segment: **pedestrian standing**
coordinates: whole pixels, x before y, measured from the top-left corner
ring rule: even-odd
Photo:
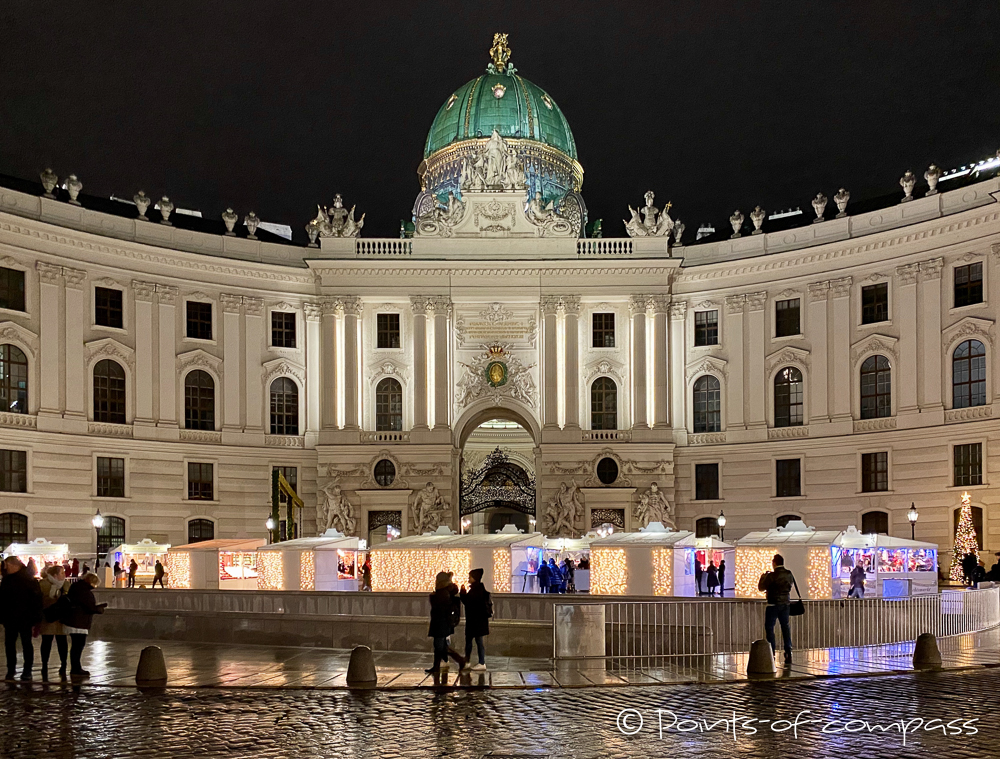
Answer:
[[[80,579],[73,583],[68,592],[69,610],[62,620],[66,632],[71,638],[70,657],[71,669],[69,674],[81,677],[89,677],[89,672],[82,668],[82,656],[94,615],[104,613],[107,603],[98,604],[92,590],[99,585],[98,574],[89,571]]]
[[[48,681],[48,663],[53,642],[55,642],[60,662],[59,675],[63,679],[66,675],[68,652],[68,643],[67,634],[63,625],[57,618],[52,622],[46,614],[45,610],[55,606],[60,599],[66,596],[70,583],[62,566],[57,565],[50,568],[44,573],[39,583],[43,599],[43,619],[40,630],[42,642],[41,647],[42,681]]]
[[[156,587],[158,581],[162,590],[164,588],[163,577],[164,579],[165,569],[159,559],[157,559],[154,568],[154,577],[152,585],[152,589]]]
[[[978,563],[978,556],[974,553],[968,553],[962,558],[961,563],[965,584],[971,586],[973,583],[975,571]]]
[[[39,575],[38,569],[34,557],[29,557],[28,561],[26,566],[27,570],[31,576],[37,578]]]
[[[721,559],[719,563],[718,570],[718,577],[719,585],[720,597],[724,596],[725,584],[725,572],[726,568],[724,559]]]
[[[710,596],[714,596],[719,583],[717,569],[713,562],[709,562],[707,569],[707,582],[708,592]]]
[[[122,570],[120,562],[116,560],[113,567],[113,579],[115,587],[116,587],[122,573]]]
[[[575,567],[574,560],[568,556],[563,563],[563,572],[566,582],[566,593],[576,593],[575,580]]]
[[[448,637],[452,635],[461,613],[461,602],[456,588],[453,594],[452,589],[455,585],[452,581],[453,574],[449,572],[438,572],[435,581],[435,591],[429,596],[430,606],[430,622],[428,636],[433,638],[434,658],[434,665],[425,671],[429,673],[438,673],[442,666],[446,667],[449,654]]]
[[[475,671],[486,671],[484,636],[489,636],[489,620],[493,615],[493,607],[491,595],[482,582],[484,570],[480,568],[472,570],[469,574],[470,586],[468,592],[463,585],[460,595],[461,601],[465,608],[465,655],[466,667],[471,658],[473,642],[477,645],[478,663],[471,669]]]
[[[790,592],[795,582],[793,574],[784,567],[784,558],[776,553],[772,560],[773,571],[764,573],[759,580],[758,589],[766,593],[765,628],[765,635],[774,655],[776,644],[774,629],[776,622],[780,623],[786,664],[790,664],[792,660],[792,646],[789,621],[790,617]]]
[[[560,593],[564,592],[564,579],[561,571],[553,558],[548,559],[549,577],[549,593]]]
[[[695,580],[698,597],[699,596],[703,595],[702,584],[702,580],[703,572],[701,564],[696,557],[695,564]]]
[[[128,576],[128,588],[134,588],[135,586],[136,574],[138,569],[138,565],[134,558],[130,560]]]
[[[72,562],[71,568],[70,577],[75,579],[79,576],[80,566],[78,558],[74,558]]]
[[[372,591],[372,581],[370,557],[366,557],[365,561],[362,567],[361,580],[362,578],[361,589],[363,591]]]
[[[542,559],[537,571],[537,577],[540,591],[543,595],[549,592],[551,572],[547,563]]]
[[[6,573],[0,585],[0,612],[5,630],[6,679],[11,681],[15,678],[17,666],[17,642],[20,638],[23,658],[23,667],[20,680],[27,681],[32,679],[32,671],[34,651],[32,641],[33,627],[40,622],[42,609],[42,593],[37,579],[17,557],[12,556],[5,559]]]
[[[850,587],[848,597],[859,598],[864,598],[866,574],[860,560],[850,573]]]

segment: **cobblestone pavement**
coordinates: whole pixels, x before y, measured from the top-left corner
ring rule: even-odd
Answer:
[[[255,758],[370,757],[381,759],[444,757],[460,759],[525,756],[555,759],[730,758],[912,757],[985,758],[1000,756],[995,705],[1000,682],[1000,669],[981,669],[972,671],[764,683],[517,690],[389,690],[353,691],[282,689],[175,689],[143,694],[133,688],[78,687],[46,690],[14,684],[0,685],[0,706],[5,722],[0,734],[0,755],[5,759],[139,757],[182,759],[197,757]],[[640,714],[645,722],[635,735],[624,735],[618,724],[630,731],[638,726]],[[790,723],[762,720],[793,720],[802,712],[796,734]],[[657,710],[663,710],[663,736],[657,729]],[[676,721],[672,715],[716,724]],[[906,725],[905,747],[899,720]],[[813,717],[829,724],[802,722]]]

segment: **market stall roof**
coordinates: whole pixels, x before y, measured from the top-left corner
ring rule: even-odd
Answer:
[[[841,533],[837,531],[816,531],[815,528],[807,527],[801,520],[793,520],[783,527],[777,527],[765,532],[751,532],[733,543],[737,547],[784,545],[832,545]]]
[[[565,551],[575,551],[588,550],[592,543],[598,538],[585,536],[580,538],[556,538],[544,537],[544,548]]]
[[[720,550],[731,549],[734,547],[732,544],[724,542],[715,536],[710,536],[702,538],[695,538],[695,547],[704,550]]]
[[[159,544],[147,538],[138,543],[132,544],[123,543],[112,548],[108,553],[112,554],[120,552],[124,554],[141,554],[146,553],[150,554],[159,553],[165,553],[171,548],[170,544]]]
[[[7,556],[38,556],[63,555],[68,554],[68,544],[54,544],[43,538],[38,538],[28,543],[12,543],[5,548],[4,553]]]
[[[329,530],[321,536],[295,539],[266,545],[260,545],[256,550],[261,551],[302,551],[313,550],[317,548],[333,548],[342,547],[357,550],[361,540],[356,537],[347,536],[334,530]]]
[[[172,547],[169,552],[208,551],[252,551],[266,544],[266,539],[261,538],[253,539],[219,539],[196,542]]]
[[[374,547],[372,551],[415,549],[437,549],[494,548],[519,544],[544,547],[546,539],[541,532],[527,533],[505,530],[491,534],[472,534],[458,535],[447,529],[440,529],[436,532],[396,539]]]
[[[626,532],[614,533],[604,538],[596,539],[591,542],[591,548],[609,546],[641,546],[645,545],[656,546],[695,547],[695,534],[689,531],[675,531],[668,528],[659,523],[652,523],[638,532]]]
[[[881,534],[865,534],[858,531],[856,527],[852,525],[839,535],[835,542],[837,545],[848,548],[869,548],[876,547],[899,548],[914,548],[937,549],[937,544],[918,541]]]

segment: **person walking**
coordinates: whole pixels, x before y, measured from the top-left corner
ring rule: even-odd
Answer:
[[[548,564],[542,559],[537,571],[537,576],[540,592],[543,594],[549,593],[551,573]]]
[[[128,572],[128,581],[127,588],[135,588],[136,573],[138,569],[138,565],[134,558],[130,560]]]
[[[361,581],[361,591],[372,591],[372,582],[370,558],[367,557],[362,567]]]
[[[718,577],[719,585],[720,597],[724,596],[725,584],[725,573],[726,567],[724,558],[719,561],[718,572]]]
[[[430,609],[430,622],[428,636],[433,638],[434,660],[433,666],[425,671],[429,673],[438,673],[443,666],[447,667],[449,652],[448,640],[460,618],[461,610],[461,602],[457,592],[451,592],[454,585],[452,581],[453,574],[449,572],[438,572],[435,581],[435,591],[429,595]]]
[[[164,589],[164,584],[163,580],[165,572],[164,566],[162,564],[159,559],[157,559],[154,568],[154,577],[152,585],[152,589],[156,587],[156,583],[159,582],[161,589]]]
[[[65,597],[70,584],[65,575],[63,566],[55,565],[46,571],[39,582],[43,600],[43,620],[40,627],[41,641],[41,674],[43,682],[48,680],[48,664],[53,643],[55,642],[60,662],[58,675],[65,679],[68,653],[68,640],[64,626],[57,618],[51,622],[45,611],[57,604],[61,598]]]
[[[718,572],[714,562],[709,562],[707,569],[707,580],[708,594],[713,597],[719,584],[718,577]]]
[[[4,560],[6,572],[0,585],[0,612],[5,630],[6,679],[11,681],[15,678],[17,666],[17,642],[20,638],[23,658],[23,667],[20,680],[27,681],[32,680],[32,671],[34,652],[32,641],[33,627],[41,621],[42,601],[42,593],[38,582],[19,558],[12,556]]]
[[[789,619],[791,587],[796,586],[794,575],[784,567],[784,558],[776,553],[772,560],[773,571],[764,573],[759,580],[758,590],[766,592],[765,635],[774,655],[776,648],[774,629],[776,622],[780,623],[784,649],[784,662],[789,665],[792,660],[792,646]]]
[[[850,587],[848,595],[849,598],[864,598],[866,574],[860,560],[858,564],[853,568],[850,574]]]
[[[463,586],[460,593],[461,601],[465,608],[466,621],[465,626],[465,657],[466,667],[471,658],[473,642],[477,645],[478,663],[470,669],[477,671],[486,671],[484,636],[489,636],[489,620],[493,615],[493,607],[491,595],[482,582],[484,572],[482,568],[472,570],[469,574],[470,586],[468,590]]]
[[[72,584],[68,592],[69,611],[62,619],[64,629],[71,639],[70,656],[71,669],[69,674],[80,677],[89,677],[89,672],[82,668],[82,656],[94,615],[104,613],[107,603],[98,604],[92,590],[99,585],[98,574],[89,572]]]

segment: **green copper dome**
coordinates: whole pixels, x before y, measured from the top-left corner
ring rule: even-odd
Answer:
[[[510,65],[501,73],[491,64],[489,72],[469,82],[454,92],[437,113],[426,140],[424,158],[454,143],[477,138],[488,138],[495,128],[503,138],[518,138],[540,142],[558,150],[576,161],[577,153],[575,142],[567,120],[552,98],[545,91],[523,78]]]

